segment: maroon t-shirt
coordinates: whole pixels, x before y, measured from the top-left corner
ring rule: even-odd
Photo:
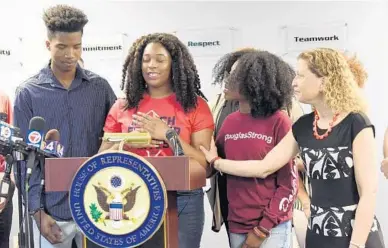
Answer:
[[[261,226],[269,230],[279,224],[292,218],[292,210],[297,191],[297,170],[292,161],[275,173],[264,179],[256,178],[247,178],[228,175],[227,180],[227,192],[229,203],[229,212],[228,221],[231,233],[246,233],[256,226]],[[291,120],[283,111],[279,111],[269,117],[263,118],[254,118],[248,114],[243,114],[238,111],[229,115],[225,120],[220,130],[216,140],[217,147],[221,149],[220,154],[225,154],[226,159],[235,160],[262,160],[270,150],[278,144],[291,128]]]

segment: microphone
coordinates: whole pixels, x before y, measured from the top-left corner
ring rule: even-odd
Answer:
[[[19,128],[15,127],[14,131],[14,135],[12,138],[12,142],[13,140],[14,147],[12,150],[12,154],[14,161],[14,168],[15,182],[16,186],[20,191],[21,189],[21,167],[18,163],[25,160],[25,153],[27,154],[25,149],[27,146],[24,142]],[[20,193],[17,197],[21,197]],[[21,199],[19,198],[19,202],[21,202]],[[22,212],[22,209],[21,211],[19,207],[19,211]],[[23,142],[23,146],[21,145]]]
[[[21,144],[17,142],[23,142],[23,139],[21,135],[20,128],[14,127],[14,135],[12,136],[12,140],[14,144],[15,148],[13,150],[12,154],[15,160],[18,161],[23,161],[24,159],[24,155],[21,151],[20,153],[20,148],[19,145]]]
[[[60,134],[58,130],[56,129],[51,129],[46,133],[45,137],[45,141],[43,142],[42,149],[44,153],[52,155],[55,157],[62,157],[63,155],[63,147],[60,143]],[[39,162],[41,166],[42,170],[41,175],[41,181],[40,188],[41,192],[43,192],[45,183],[45,174],[44,170],[45,164],[45,157],[40,156],[39,158]]]
[[[22,139],[20,128],[16,127],[12,127],[14,128],[13,133],[12,141],[16,142],[14,141],[18,140],[23,140],[23,137]]]
[[[42,139],[43,131],[45,127],[45,120],[41,117],[34,117],[30,120],[29,129],[27,135],[27,144],[29,148],[36,148],[34,149],[28,149],[30,150],[27,156],[27,165],[26,163],[27,171],[26,170],[27,177],[27,183],[32,173],[33,168],[36,166],[36,159],[37,151],[41,149],[40,148],[42,143]]]
[[[58,130],[56,129],[52,129],[48,131],[45,137],[45,140],[52,140],[59,141],[60,139],[60,134]]]
[[[0,115],[0,154],[5,156],[6,155],[11,153],[14,148],[13,138],[15,134],[15,127],[14,127],[6,122],[8,115],[5,113],[1,112]]]
[[[6,205],[9,200],[11,196],[12,198],[15,188],[15,184],[11,182],[11,178],[10,178],[12,167],[14,160],[13,156],[9,154],[5,157],[6,164],[6,168],[2,179],[0,183],[0,202],[1,204],[5,202]]]
[[[8,124],[6,121],[8,117],[9,116],[5,113],[1,112],[0,115],[0,139],[3,141],[11,141],[11,139],[13,135],[13,129],[14,129],[12,125]]]
[[[45,127],[45,121],[42,117],[36,116],[31,119],[29,125],[29,129],[27,135],[26,141],[27,145],[37,148],[41,148],[42,143],[43,131]]]
[[[60,135],[59,131],[55,129],[52,129],[48,131],[45,137],[45,141],[43,143],[42,149],[43,151],[56,157],[62,157],[64,148],[63,147],[60,143]]]
[[[184,153],[183,148],[178,135],[174,129],[170,128],[166,133],[166,137],[168,140],[170,144],[172,151],[173,149],[174,156],[184,156]]]

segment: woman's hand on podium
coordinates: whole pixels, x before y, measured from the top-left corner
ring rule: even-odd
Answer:
[[[52,244],[57,244],[62,242],[62,237],[63,235],[62,231],[54,219],[43,211],[44,210],[39,210],[33,215],[37,225],[42,235]]]

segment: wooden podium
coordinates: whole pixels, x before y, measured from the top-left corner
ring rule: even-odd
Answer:
[[[197,162],[184,156],[178,157],[143,157],[156,168],[163,180],[167,190],[168,208],[166,212],[165,220],[162,226],[164,235],[164,248],[178,248],[178,226],[176,192],[179,191],[192,190],[202,188],[206,183],[206,173],[204,168]],[[46,159],[45,166],[45,178],[46,182],[45,187],[45,191],[48,192],[69,191],[73,178],[79,168],[88,158],[86,157],[80,157],[76,158],[54,158]],[[84,247],[90,247],[88,246],[84,245]]]

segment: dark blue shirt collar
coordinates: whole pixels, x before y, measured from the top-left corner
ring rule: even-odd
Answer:
[[[39,74],[41,74],[45,77],[41,78],[44,80],[39,80],[35,83],[40,84],[60,84],[59,82],[53,73],[50,66],[51,64],[51,60],[50,60],[46,67],[45,67],[41,70]],[[86,74],[84,69],[82,69],[77,63],[76,71],[76,75],[74,79],[74,81],[80,80],[81,78],[81,82],[86,81],[90,82],[90,77]],[[47,80],[50,79],[52,80]]]

